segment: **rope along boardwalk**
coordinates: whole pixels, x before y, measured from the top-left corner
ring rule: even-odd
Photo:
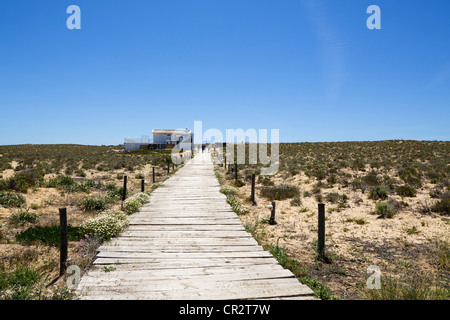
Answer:
[[[88,299],[148,299],[152,300],[239,299],[314,299],[312,290],[298,281],[291,272],[282,268],[269,252],[264,251],[244,228],[239,219],[226,202],[226,197],[219,192],[220,186],[215,176],[210,153],[199,154],[153,192],[150,203],[143,207],[141,211],[130,216],[130,224],[127,230],[119,237],[100,247],[97,257],[90,269],[82,278],[78,287]]]

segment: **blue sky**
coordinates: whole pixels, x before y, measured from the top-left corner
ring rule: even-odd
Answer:
[[[429,140],[449,140],[450,76],[450,2],[438,0],[424,1],[388,0],[226,0],[115,0],[52,0],[38,1],[4,0],[0,7],[0,144],[44,143],[121,144],[124,137],[148,136],[154,128],[193,128],[194,120],[202,120],[204,129],[279,129],[281,142],[406,139]],[[73,3],[81,8],[81,30],[68,30],[66,8]],[[381,8],[381,30],[368,30],[366,8],[373,3]]]

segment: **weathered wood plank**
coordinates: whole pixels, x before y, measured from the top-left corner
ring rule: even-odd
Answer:
[[[91,298],[101,299],[102,295],[105,299],[151,299],[155,300],[164,299],[236,299],[250,299],[267,298],[287,296],[312,296],[312,291],[305,286],[302,286],[296,279],[274,279],[264,280],[225,281],[221,282],[184,281],[180,280],[169,283],[164,282],[148,285],[140,285],[100,286],[98,285],[85,287],[90,294]]]
[[[97,250],[104,252],[141,252],[156,253],[163,252],[167,253],[178,252],[182,253],[185,252],[194,252],[198,253],[211,252],[245,252],[252,251],[263,252],[262,248],[253,245],[243,246],[182,246],[176,245],[170,246],[166,245],[152,246],[129,245],[125,246],[109,245],[103,245]]]
[[[244,238],[240,237],[234,238],[217,238],[213,237],[209,238],[153,238],[149,239],[145,238],[127,238],[121,237],[121,238],[113,240],[109,242],[105,243],[105,245],[131,245],[146,246],[159,245],[166,246],[170,247],[174,245],[179,246],[230,246],[249,245],[253,245],[257,246],[257,241],[250,237]]]
[[[278,279],[295,278],[292,273],[287,270],[272,270],[268,271],[264,270],[256,270],[252,272],[237,272],[239,271],[229,269],[227,273],[179,274],[164,275],[148,273],[149,272],[136,272],[118,273],[114,271],[109,271],[108,277],[103,276],[105,272],[91,273],[83,276],[83,284],[87,286],[90,285],[106,286],[127,285],[131,285],[135,284],[142,285],[154,285],[161,281],[163,281],[167,283],[175,281],[184,281],[189,280],[207,282],[213,282],[221,281],[225,282],[230,281],[258,280],[265,279]]]
[[[130,223],[131,225],[136,224],[153,224],[157,225],[164,224],[168,225],[175,224],[179,224],[196,225],[203,224],[224,225],[233,224],[242,226],[238,218],[232,218],[234,217],[226,218],[219,217],[215,218],[207,218],[203,217],[193,218],[187,218],[185,217],[177,219],[177,218],[153,218],[149,219],[145,219],[141,218],[135,219]]]
[[[110,265],[141,264],[140,268],[170,268],[175,269],[191,267],[197,267],[202,266],[207,267],[226,266],[227,264],[232,265],[247,265],[270,264],[278,264],[276,260],[272,258],[261,257],[249,258],[235,258],[231,257],[223,258],[210,258],[188,259],[143,259],[129,258],[125,259],[115,258],[105,258],[99,257],[92,263],[95,265]]]
[[[299,283],[291,272],[282,268],[269,252],[263,250],[243,226],[239,218],[226,202],[226,196],[220,193],[220,185],[215,177],[211,160],[208,154],[199,154],[152,193],[149,203],[137,213],[130,216],[130,225],[120,237],[103,244],[89,271],[82,278],[79,288],[90,299],[308,299],[314,298],[311,289]]]
[[[127,265],[114,265],[114,270],[107,276],[116,277],[123,277],[128,276],[133,277],[135,276],[143,278],[162,277],[177,277],[181,275],[186,276],[222,275],[226,275],[235,273],[244,274],[251,274],[261,272],[269,272],[276,273],[280,270],[280,266],[276,264],[239,265],[225,264],[221,266],[198,267],[182,268],[176,269],[172,268],[166,269],[143,269],[139,266],[126,264]],[[104,266],[98,265],[96,266],[92,266],[90,270],[85,274],[94,277],[104,277],[105,273]]]
[[[135,259],[190,259],[213,258],[242,258],[249,257],[247,258],[258,257],[272,257],[272,255],[266,251],[259,251],[230,252],[195,252],[180,252],[176,253],[162,252],[158,253],[156,252],[126,251],[128,252],[118,251],[100,251],[97,256],[99,258],[113,258],[124,259],[128,258]]]
[[[244,231],[213,231],[209,230],[201,231],[153,231],[149,232],[141,231],[134,231],[130,230],[123,233],[122,237],[151,238],[207,238],[211,237],[218,238],[235,238],[239,237],[244,238],[248,238],[252,236]]]

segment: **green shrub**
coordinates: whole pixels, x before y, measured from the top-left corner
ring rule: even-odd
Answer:
[[[375,187],[370,190],[368,198],[374,200],[383,200],[387,199],[388,195],[386,188],[380,186],[376,186],[378,187]]]
[[[24,196],[20,194],[17,194],[0,192],[0,205],[7,208],[13,207],[17,207],[19,208],[23,206],[26,202],[26,200]]]
[[[79,206],[82,211],[101,211],[105,210],[107,206],[106,202],[104,198],[95,197],[87,196],[82,201]]]
[[[18,209],[20,210],[16,213],[12,214],[9,219],[9,222],[13,225],[17,226],[18,225],[25,225],[27,222],[32,223],[36,222],[36,221],[38,217],[37,213],[29,212],[29,209],[24,210],[22,209]]]
[[[290,201],[290,205],[292,206],[299,207],[303,204],[302,203],[300,196],[296,196],[295,198]]]
[[[45,185],[46,187],[51,188],[56,188],[59,190],[70,193],[77,192],[84,192],[89,193],[91,189],[97,187],[95,182],[89,180],[83,183],[77,183],[73,178],[66,176],[59,175],[55,178],[49,180]]]
[[[337,203],[339,199],[339,195],[340,194],[332,192],[334,193],[330,193],[325,196],[325,200],[331,203]]]
[[[123,189],[124,188],[120,189],[113,183],[112,184],[108,184],[106,187],[107,193],[107,197],[111,198],[115,198],[116,199],[121,197],[123,193],[121,192]]]
[[[60,175],[55,178],[51,179],[46,183],[46,187],[51,188],[64,188],[70,186],[72,186],[76,184],[75,180],[70,177]]]
[[[440,213],[441,214],[450,215],[450,194],[447,192],[442,198],[431,207],[431,210],[434,212]]]
[[[361,180],[364,185],[371,186],[377,186],[381,183],[381,179],[378,176],[377,172],[375,171],[370,171],[367,175],[363,176]]]
[[[383,217],[384,218],[391,218],[393,217],[395,213],[395,209],[394,208],[390,203],[386,202],[378,202],[375,207],[375,213]]]
[[[353,191],[354,190],[363,189],[363,184],[360,178],[355,178],[351,183]]]
[[[60,226],[34,226],[36,227],[31,227],[24,231],[19,233],[15,237],[17,241],[23,244],[30,245],[35,242],[39,242],[47,245],[59,247],[60,243]],[[82,231],[80,227],[73,227],[68,224],[68,241],[79,241],[82,237]]]
[[[317,183],[317,184],[314,185],[311,191],[312,194],[319,194],[321,191],[321,185]]]
[[[260,183],[265,186],[273,186],[275,185],[273,181],[268,177],[261,178],[263,177],[261,176],[259,176],[258,179],[258,183]]]
[[[220,190],[221,194],[222,192],[223,194],[228,196],[229,195],[236,195],[238,191],[235,187],[229,186],[223,186]]]
[[[410,165],[409,166],[398,169],[398,174],[401,179],[407,184],[415,187],[418,188],[422,187],[422,183],[420,177],[421,177],[420,173],[414,166]]]
[[[240,179],[237,180],[233,183],[235,187],[238,187],[239,188],[245,185],[245,183]]]
[[[316,194],[315,197],[315,198],[318,203],[322,203],[324,199],[323,195],[319,193],[320,194]]]
[[[79,177],[85,177],[87,176],[85,171],[81,169],[77,169],[76,171],[76,175]]]
[[[405,185],[404,186],[400,186],[395,189],[395,192],[399,195],[403,197],[415,197],[416,195],[416,191],[413,187]]]
[[[137,199],[142,206],[150,201],[150,195],[144,192],[145,193],[138,193],[132,196],[131,198],[133,198]]]
[[[136,212],[139,211],[142,206],[150,201],[150,197],[148,194],[144,193],[138,193],[126,199],[123,203],[123,209],[126,213],[131,214]]]
[[[316,180],[320,180],[318,181],[325,179],[327,175],[325,171],[321,168],[317,168],[312,171],[312,175],[318,179]]]
[[[279,185],[281,186],[277,186],[269,187],[271,186],[263,187],[261,190],[261,196],[268,198],[270,200],[282,200],[295,197],[300,195],[299,189],[295,186],[283,185]]]
[[[92,235],[102,236],[104,240],[107,240],[115,236],[116,236],[124,230],[128,224],[129,218],[124,212],[117,210],[109,210],[99,214],[97,217],[88,220],[84,222],[81,226],[81,228],[85,234]]]
[[[0,268],[0,300],[25,300],[33,298],[33,292],[32,287],[42,278],[42,274],[33,269],[28,266],[20,265],[16,265],[12,271],[8,271],[3,268]]]
[[[345,194],[340,195],[339,198],[339,202],[343,204],[347,203],[347,202],[349,199],[348,195],[344,193]]]
[[[332,175],[326,179],[328,184],[332,186],[333,185],[337,183],[337,177],[334,175]]]
[[[244,205],[241,202],[237,196],[232,195],[228,195],[227,198],[227,203],[231,206],[233,211],[238,215],[243,215],[248,213],[248,208]]]
[[[346,222],[353,222],[359,225],[363,225],[367,223],[365,219],[363,218],[358,218],[360,219],[354,218],[348,218],[347,217]]]
[[[43,178],[42,172],[35,170],[27,170],[20,172],[16,173],[13,177],[1,181],[0,186],[0,190],[10,190],[25,193],[27,192],[29,188],[34,187],[40,184]]]

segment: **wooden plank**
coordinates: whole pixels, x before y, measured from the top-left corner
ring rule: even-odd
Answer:
[[[209,218],[188,218],[184,217],[176,218],[157,218],[151,217],[153,218],[146,220],[141,218],[139,219],[133,219],[129,224],[139,224],[170,225],[185,224],[196,225],[203,224],[224,225],[231,224],[238,225],[242,225],[242,224],[237,217],[223,217],[215,218],[217,217]]]
[[[241,225],[235,225],[231,224],[227,225],[213,225],[209,224],[193,225],[188,225],[184,224],[176,225],[175,224],[169,225],[151,225],[153,224],[145,225],[140,224],[138,225],[130,225],[126,230],[133,231],[166,231],[216,231],[214,230],[221,231],[245,231],[245,228]]]
[[[140,245],[125,246],[103,245],[97,250],[104,252],[140,252],[157,253],[162,252],[169,253],[178,252],[182,253],[187,252],[195,252],[199,253],[210,252],[242,252],[255,251],[260,252],[264,250],[257,246],[252,245],[244,246],[183,246],[175,245],[171,246],[165,245],[154,246],[156,245],[148,246],[138,246]]]
[[[241,265],[224,264],[223,266],[197,267],[173,269],[174,268],[166,269],[145,269],[127,264],[125,265],[115,265],[114,270],[107,276],[116,277],[133,277],[135,276],[143,278],[152,277],[176,277],[180,275],[187,276],[197,276],[212,275],[225,274],[240,273],[238,274],[261,272],[271,272],[275,273],[280,271],[281,266],[274,264]],[[103,278],[105,274],[104,267],[99,265],[93,267],[85,274],[89,276]]]
[[[153,238],[149,239],[145,238],[128,238],[120,237],[119,239],[115,239],[105,243],[105,245],[137,245],[142,246],[161,245],[174,246],[172,245],[185,246],[224,246],[253,245],[257,246],[257,242],[251,237],[244,238],[240,237],[236,238],[217,238],[213,237],[209,238],[163,238],[165,239],[157,238]]]
[[[141,231],[128,231],[128,230],[123,233],[122,237],[137,237],[150,238],[162,238],[166,237],[171,238],[206,238],[210,237],[219,238],[235,238],[239,237],[246,238],[252,237],[245,231],[213,231],[209,230],[205,231],[153,231],[149,232]]]
[[[264,257],[250,258],[235,258],[231,257],[223,258],[210,258],[188,259],[143,259],[129,258],[125,259],[113,258],[105,258],[97,257],[92,264],[96,265],[115,265],[134,264],[138,265],[143,269],[148,268],[152,269],[159,268],[167,268],[176,269],[192,267],[210,267],[232,265],[247,265],[270,264],[278,264],[276,260]]]
[[[115,251],[100,251],[97,256],[99,258],[113,258],[124,259],[128,258],[135,259],[193,259],[216,258],[241,258],[264,257],[272,257],[272,255],[266,251],[256,251],[234,252],[199,252],[181,252],[175,253],[159,252],[161,253],[153,252],[145,252],[133,251],[129,252]]]
[[[252,272],[239,272],[235,270],[228,270],[228,273],[224,273],[174,274],[161,275],[157,273],[133,271],[131,272],[122,272],[108,271],[108,277],[105,277],[105,272],[90,273],[83,276],[83,285],[87,286],[90,285],[106,286],[127,285],[132,285],[138,283],[138,285],[154,285],[161,281],[163,281],[167,283],[175,281],[183,281],[191,279],[196,282],[200,281],[204,282],[229,281],[258,280],[265,279],[278,279],[295,278],[292,273],[287,270],[256,270]]]
[[[93,286],[86,286],[90,291],[91,298],[100,299],[103,297],[106,299],[151,299],[155,300],[162,299],[186,299],[190,300],[203,299],[252,299],[289,296],[312,296],[312,291],[308,288],[299,284],[297,280],[291,279],[275,279],[267,280],[263,280],[211,282],[176,281],[169,283],[164,282],[150,285],[123,285],[111,287]]]
[[[313,292],[308,287],[301,284],[290,271],[283,269],[269,252],[263,250],[243,226],[239,218],[226,202],[226,196],[219,192],[220,186],[215,176],[209,154],[200,154],[163,183],[151,195],[150,202],[137,213],[130,216],[130,223],[126,231],[118,238],[103,244],[100,248],[96,258],[89,270],[82,278],[78,289],[92,299],[298,299],[313,299]]]

